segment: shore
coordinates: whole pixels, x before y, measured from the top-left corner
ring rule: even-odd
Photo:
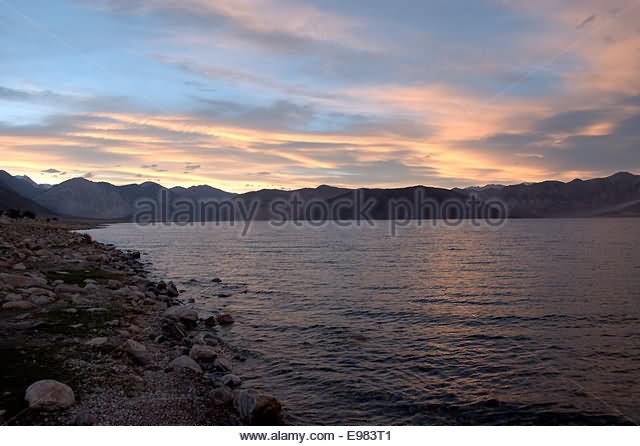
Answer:
[[[0,219],[0,411],[0,425],[197,425],[282,424],[282,406],[274,397],[243,388],[242,377],[235,376],[233,350],[218,333],[217,326],[234,323],[231,314],[219,314],[202,319],[195,308],[180,300],[180,291],[174,283],[150,280],[137,252],[124,252],[114,247],[95,242],[88,236],[71,231],[84,226],[76,222],[49,222],[25,219],[17,220]]]

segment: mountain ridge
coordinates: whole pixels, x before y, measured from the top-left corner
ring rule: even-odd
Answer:
[[[462,200],[474,196],[483,201],[498,200],[507,206],[510,218],[590,217],[615,216],[640,216],[640,176],[627,172],[617,172],[610,176],[584,180],[579,178],[566,182],[551,180],[535,183],[523,183],[512,185],[489,184],[481,186],[447,189],[420,185],[396,188],[344,188],[324,184],[295,190],[265,189],[238,194],[231,193],[206,185],[167,188],[155,182],[134,183],[119,186],[106,182],[96,182],[83,178],[73,178],[47,188],[37,184],[26,176],[14,176],[0,169],[0,185],[2,189],[0,196],[0,208],[14,207],[19,205],[25,209],[65,216],[93,219],[114,220],[130,220],[139,206],[144,204],[163,203],[171,213],[184,203],[227,202],[248,204],[253,201],[257,203],[256,219],[271,219],[274,211],[268,207],[276,200],[290,200],[295,197],[305,204],[320,203],[331,206],[348,196],[359,194],[362,199],[370,199],[376,202],[371,212],[374,218],[388,218],[392,209],[390,204],[396,201],[411,201],[419,193],[435,202],[442,203],[448,200]],[[344,215],[350,218],[355,214],[351,211],[344,211]],[[296,217],[308,217],[293,211]]]

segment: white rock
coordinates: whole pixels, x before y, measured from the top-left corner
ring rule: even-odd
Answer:
[[[54,380],[41,380],[28,387],[25,394],[25,399],[28,403],[30,409],[49,410],[59,410],[69,408],[75,404],[75,398],[73,390],[69,386]]]

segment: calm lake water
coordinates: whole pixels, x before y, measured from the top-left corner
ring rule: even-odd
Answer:
[[[290,424],[509,424],[640,423],[640,219],[514,220],[499,228],[428,226],[405,228],[392,237],[387,223],[350,228],[327,227],[275,228],[266,222],[254,223],[245,237],[240,226],[137,226],[125,224],[89,231],[97,240],[144,252],[155,276],[176,281],[204,312],[223,309],[233,315],[237,323],[223,330],[225,339],[246,351],[247,360],[236,365],[236,372],[245,379],[246,386],[266,390],[285,403]],[[224,280],[220,286],[210,282],[215,276]]]

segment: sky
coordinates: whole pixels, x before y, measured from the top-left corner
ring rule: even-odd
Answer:
[[[289,189],[327,184],[349,187],[399,187],[419,184],[446,187],[599,177],[622,171],[640,172],[640,0],[527,1],[523,0],[179,0],[0,0],[0,168],[15,174],[27,174],[40,183],[57,183],[75,177],[121,184],[155,181],[167,186],[207,184],[234,192],[271,188]]]

